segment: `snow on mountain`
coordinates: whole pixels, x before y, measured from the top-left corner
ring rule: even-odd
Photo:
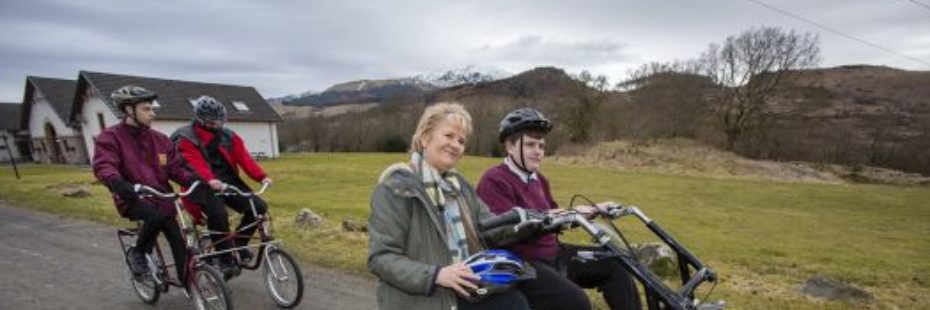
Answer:
[[[429,93],[445,88],[461,85],[472,85],[485,82],[489,82],[509,77],[513,74],[503,70],[494,68],[481,68],[472,65],[461,69],[418,75],[411,77],[375,80],[364,79],[335,84],[322,92],[306,92],[302,94],[268,99],[273,104],[279,103],[291,105],[330,106],[346,103],[373,102],[381,102],[387,99],[408,96],[415,96]]]
[[[434,85],[439,88],[444,88],[466,84],[475,84],[483,82],[488,82],[509,77],[513,74],[497,68],[480,68],[473,65],[469,65],[464,68],[455,70],[450,70],[443,72],[432,73],[415,76],[414,78],[425,82]]]

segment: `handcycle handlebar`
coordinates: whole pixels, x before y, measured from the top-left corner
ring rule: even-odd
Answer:
[[[201,181],[194,181],[188,189],[188,190],[183,192],[177,193],[164,193],[147,185],[137,184],[134,185],[134,190],[142,196],[153,196],[168,199],[179,197],[183,197],[188,196],[200,185]]]
[[[520,207],[515,207],[510,210],[500,215],[479,221],[478,226],[479,230],[484,231],[503,226],[523,223],[530,219],[530,212]]]
[[[478,224],[478,229],[484,231],[506,225],[515,225],[513,230],[517,231],[535,225],[541,224],[549,230],[555,229],[560,226],[567,225],[574,223],[572,219],[576,216],[586,216],[581,212],[572,210],[562,213],[553,214],[537,211],[525,209],[521,207],[515,207],[510,210],[500,215],[480,221]],[[620,216],[624,208],[618,204],[614,204],[603,209],[595,215],[599,214],[611,218],[616,218]]]
[[[262,182],[262,186],[259,191],[255,192],[247,192],[243,191],[234,185],[224,183],[223,189],[216,195],[228,196],[235,195],[246,197],[259,196],[263,194],[271,184],[270,182]]]
[[[672,248],[679,257],[679,264],[693,267],[696,273],[688,275],[683,274],[683,283],[676,293],[666,289],[662,294],[667,301],[693,296],[694,290],[704,282],[716,282],[717,276],[715,272],[706,266],[667,234],[660,226],[645,215],[640,209],[635,206],[626,207],[619,204],[611,204],[598,207],[593,216],[602,216],[609,219],[615,219],[631,215],[636,216],[653,232]],[[570,229],[574,227],[581,227],[592,237],[595,244],[609,248],[617,254],[624,252],[613,243],[609,227],[595,225],[591,214],[572,209],[562,212],[548,213],[529,211],[525,211],[525,216],[521,218],[516,214],[520,211],[502,214],[503,219],[491,219],[497,222],[504,222],[505,220],[516,221],[514,229],[518,230],[530,227],[545,232],[556,232]],[[658,286],[660,282],[652,281],[646,273],[646,269],[641,269],[640,275],[644,281],[654,282],[653,285]],[[620,260],[631,260],[625,264],[639,264],[632,262],[638,259],[634,257],[624,257]],[[687,272],[687,267],[683,267],[683,273]]]
[[[622,216],[624,212],[624,208],[618,204],[614,204],[603,208],[598,208],[598,212],[591,214],[575,210],[570,210],[563,212],[552,213],[522,210],[521,208],[515,208],[499,217],[488,220],[488,222],[497,223],[508,221],[509,224],[515,224],[514,229],[516,231],[533,226],[541,226],[543,231],[556,231],[563,230],[578,226],[584,227],[590,231],[597,230],[592,225],[588,218],[590,216],[605,216],[612,219]]]

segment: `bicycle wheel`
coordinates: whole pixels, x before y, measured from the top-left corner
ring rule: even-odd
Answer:
[[[131,283],[136,294],[145,304],[155,304],[159,299],[161,290],[160,289],[158,283],[151,273],[137,276],[133,274],[130,265],[128,251],[132,249],[130,246],[125,253],[125,259],[127,264],[127,268]]]
[[[302,272],[291,255],[281,249],[274,248],[268,251],[263,263],[263,277],[267,291],[278,306],[284,308],[292,308],[299,304],[302,298],[304,286]]]
[[[205,264],[201,264],[193,269],[193,273],[190,277],[192,288],[191,296],[195,304],[195,308],[199,310],[232,310],[233,308],[230,291],[223,280],[222,274],[213,267]]]

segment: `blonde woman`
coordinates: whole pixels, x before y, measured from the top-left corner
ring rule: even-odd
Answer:
[[[467,257],[484,249],[484,242],[492,243],[512,238],[513,229],[502,229],[500,233],[482,239],[475,223],[492,215],[485,204],[478,199],[474,189],[455,169],[457,163],[462,159],[468,137],[472,130],[470,114],[460,105],[453,103],[439,103],[427,108],[421,117],[411,140],[411,157],[409,162],[394,164],[383,172],[371,198],[371,214],[369,220],[369,270],[379,278],[379,286],[377,290],[379,309],[528,309],[527,301],[516,289],[493,295],[476,302],[467,301],[476,291],[478,278],[463,262]]]

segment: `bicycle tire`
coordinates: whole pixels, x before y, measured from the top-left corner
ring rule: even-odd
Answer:
[[[197,310],[233,310],[233,305],[230,292],[225,282],[221,273],[212,266],[206,264],[202,264],[193,268],[192,274],[189,277],[191,288],[192,299]]]
[[[159,300],[161,289],[155,279],[151,277],[139,275],[141,276],[134,275],[129,261],[128,253],[133,247],[129,246],[124,253],[124,257],[129,277],[135,293],[145,304],[154,304]]]
[[[292,308],[299,304],[302,298],[304,289],[303,276],[299,266],[289,253],[281,249],[274,248],[269,250],[265,256],[263,267],[263,281],[270,296],[277,305],[282,308]]]

